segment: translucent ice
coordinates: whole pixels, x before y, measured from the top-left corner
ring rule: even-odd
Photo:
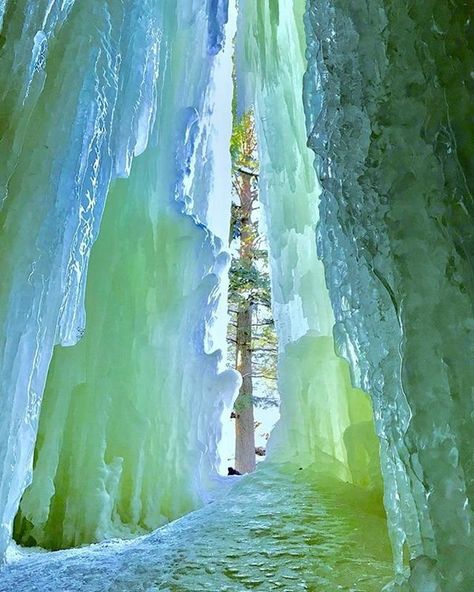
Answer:
[[[0,72],[5,83],[0,96],[2,135],[1,289],[2,405],[0,440],[2,534],[0,554],[6,544],[21,494],[30,479],[35,441],[37,436],[33,482],[24,497],[16,525],[17,537],[24,542],[58,547],[151,529],[195,506],[214,459],[222,401],[231,396],[238,378],[231,372],[221,372],[222,323],[216,324],[227,261],[223,246],[227,233],[230,205],[231,47],[235,17],[232,3],[183,1],[177,7],[149,0],[112,2],[19,2],[9,5],[4,15]],[[102,222],[102,233],[94,251],[87,291],[88,324],[86,328],[83,304],[90,250]],[[48,368],[55,343],[74,347],[56,348],[46,386],[38,436],[37,425]],[[110,200],[102,220],[106,197]]]
[[[378,434],[381,442],[386,504],[397,569],[402,572],[403,546],[407,545],[412,571],[409,590],[468,591],[474,590],[474,572],[470,561],[474,548],[472,506],[474,489],[473,439],[474,371],[472,355],[474,341],[473,296],[473,184],[472,152],[474,147],[472,70],[474,64],[473,5],[462,1],[413,3],[373,1],[349,3],[337,0],[311,0],[307,12],[308,56],[305,97],[310,134],[309,141],[318,158],[317,166],[324,189],[321,205],[320,246],[337,321],[336,336],[339,348],[351,362],[357,383],[372,395]]]

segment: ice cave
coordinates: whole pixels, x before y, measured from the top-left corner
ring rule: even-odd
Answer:
[[[0,592],[338,592],[474,592],[474,27],[473,0],[0,0]],[[231,142],[236,118],[251,111],[259,166],[246,186],[258,194],[268,253],[280,418],[269,437],[265,461],[249,474],[225,476],[219,472],[223,424],[246,378],[226,362],[231,252],[228,233],[235,201]]]

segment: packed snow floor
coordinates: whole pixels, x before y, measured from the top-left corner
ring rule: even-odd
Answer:
[[[0,592],[7,592],[241,592],[247,590],[293,592],[305,591],[312,592],[378,592],[391,576],[390,550],[383,515],[378,502],[370,494],[339,482],[317,479],[309,469],[301,470],[294,467],[275,467],[266,463],[254,475],[234,479],[239,482],[221,499],[148,535],[132,541],[109,542],[73,550],[48,553],[35,553],[23,556],[0,571]]]

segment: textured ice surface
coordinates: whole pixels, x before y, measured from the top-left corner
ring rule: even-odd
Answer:
[[[256,4],[252,1],[240,3],[238,34],[238,79],[243,88],[241,101],[255,105],[259,147],[260,173],[259,183],[261,200],[263,204],[270,252],[273,307],[280,348],[278,372],[281,403],[281,421],[270,439],[269,452],[272,457],[290,461],[296,457],[301,464],[318,463],[319,468],[332,471],[335,475],[365,485],[379,483],[378,450],[368,395],[351,386],[348,365],[335,354],[332,333],[334,319],[325,282],[323,266],[316,254],[316,230],[320,189],[312,162],[314,155],[306,145],[307,139],[302,98],[305,66],[303,38],[304,1],[281,0],[277,3]]]
[[[358,384],[372,395],[381,445],[389,524],[397,567],[401,569],[403,545],[408,547],[412,570],[411,583],[413,591],[471,592],[474,588],[472,557],[474,549],[472,504],[474,492],[473,439],[474,435],[473,294],[473,151],[474,147],[473,102],[474,39],[472,3],[462,1],[409,3],[399,0],[390,3],[379,0],[349,3],[344,0],[311,0],[307,17],[308,51],[309,64],[305,94],[311,145],[318,156],[319,173],[324,189],[321,208],[320,244],[337,321],[336,333],[339,349],[351,361]]]
[[[228,258],[221,248],[227,234],[230,205],[231,45],[235,16],[226,1],[183,1],[175,6],[149,0],[110,2],[10,2],[4,14],[0,74],[4,82],[0,95],[2,173],[0,325],[2,347],[0,445],[2,533],[0,537],[0,555],[7,541],[20,496],[29,480],[41,401],[54,343],[71,346],[84,334],[79,346],[56,349],[47,384],[36,450],[33,483],[24,499],[16,533],[22,541],[56,547],[148,530],[194,507],[214,460],[221,401],[231,396],[237,379],[231,372],[220,373],[224,333],[216,326],[222,277]],[[91,265],[87,294],[88,323],[85,329],[83,302],[90,249],[97,236],[111,180],[132,175],[114,183]]]
[[[31,1],[2,3],[0,11],[2,18],[0,69],[2,88],[0,92],[0,197],[1,208],[0,266],[3,274],[0,289],[1,412],[0,423],[0,506],[1,518],[0,551],[1,556],[21,493],[29,477],[41,398],[54,343],[70,345],[76,342],[84,328],[83,296],[90,249],[97,235],[110,181],[114,176],[126,174],[132,155],[144,149],[156,107],[154,92],[158,69],[159,32],[151,1],[101,2]]]
[[[332,479],[315,478],[312,469],[282,468],[267,465],[264,469],[238,483],[226,497],[149,535],[130,542],[112,542],[81,549],[44,554],[33,554],[5,568],[0,575],[0,592],[184,592],[242,592],[246,590],[293,592],[305,591],[332,592],[378,592],[389,579],[392,571],[389,542],[380,499],[377,503],[365,491]]]

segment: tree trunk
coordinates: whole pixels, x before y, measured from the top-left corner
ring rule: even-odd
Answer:
[[[237,313],[236,348],[236,367],[242,376],[243,382],[234,406],[236,427],[235,461],[237,470],[242,473],[246,473],[254,471],[256,467],[255,444],[255,433],[253,399],[252,368],[252,302],[249,298],[241,304]],[[243,174],[240,195],[240,259],[243,265],[251,266],[254,249],[254,236],[251,219],[253,196],[251,175]]]
[[[251,331],[251,304],[247,308],[239,310],[237,316],[237,369],[241,373],[243,381],[234,406],[235,416],[235,451],[236,469],[243,474],[254,471],[256,466],[255,449],[255,435],[254,418],[252,372]]]

